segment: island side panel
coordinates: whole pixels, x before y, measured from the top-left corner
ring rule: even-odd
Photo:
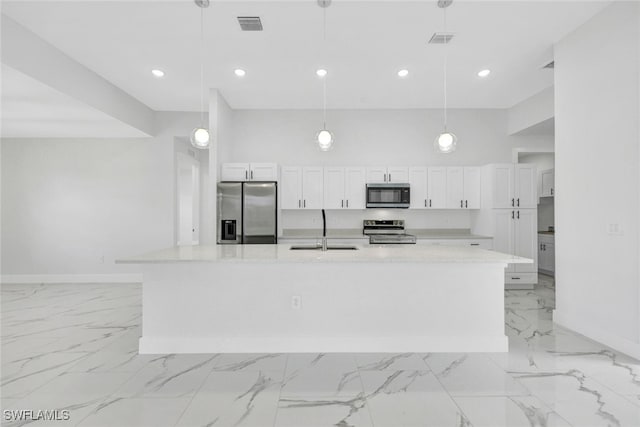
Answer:
[[[190,263],[149,264],[145,266],[143,290],[143,335],[140,342],[140,353],[297,352],[488,352],[508,351],[507,339],[504,333],[504,264],[464,263],[423,264],[419,263],[211,263]],[[300,308],[293,307],[295,296],[300,298]]]

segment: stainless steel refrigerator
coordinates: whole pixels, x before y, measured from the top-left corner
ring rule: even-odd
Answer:
[[[277,182],[222,182],[217,184],[217,243],[222,244],[277,244]]]

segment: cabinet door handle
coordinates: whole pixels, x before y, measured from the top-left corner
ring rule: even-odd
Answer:
[[[546,251],[546,244],[543,244],[543,250]]]
[[[429,207],[433,206],[432,205],[432,201],[433,200],[429,199]]]
[[[301,200],[297,201],[300,202],[298,204],[300,209],[301,207]]]
[[[512,219],[515,219],[515,213],[516,212],[512,211]]]
[[[522,278],[518,277],[513,277],[512,275],[512,279],[515,280],[519,280]]]
[[[387,175],[385,172],[384,177],[384,182],[387,182]]]
[[[425,198],[424,204],[425,202],[424,206],[427,207],[427,201]]]
[[[245,170],[245,179],[248,179],[248,171]]]
[[[254,174],[253,169],[250,173],[251,179],[252,181],[254,178]]]
[[[520,200],[518,197],[517,202],[517,207],[520,207]]]
[[[349,201],[347,198],[346,203],[346,207],[349,208]]]
[[[520,219],[520,214],[518,209],[517,214],[517,219]]]
[[[474,246],[478,246],[481,244],[477,243],[472,243],[469,245]]]
[[[391,175],[389,172],[388,177],[388,182],[391,182]]]
[[[460,208],[463,208],[463,200],[461,200],[461,204]]]
[[[306,208],[306,199],[303,199],[303,207]]]
[[[553,195],[554,194],[554,190],[552,187],[550,191],[552,192],[549,194]]]
[[[515,201],[513,197],[512,200],[512,207],[515,207]]]
[[[465,200],[465,208],[468,208],[468,200]]]
[[[341,207],[344,208],[344,200],[341,200]]]

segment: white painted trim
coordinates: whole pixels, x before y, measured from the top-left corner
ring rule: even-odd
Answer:
[[[137,274],[26,274],[4,275],[0,276],[0,283],[5,284],[22,284],[45,283],[49,284],[56,283],[141,283],[143,280],[143,275],[139,273]]]
[[[555,154],[555,150],[551,150],[545,147],[518,147],[512,149],[512,162],[517,164],[519,160],[519,153],[546,153]]]
[[[502,336],[416,336],[394,337],[383,336],[377,337],[345,337],[341,336],[325,337],[288,337],[284,336],[264,337],[155,337],[146,336],[139,339],[139,354],[195,353],[313,353],[320,352],[341,353],[348,352],[383,353],[391,351],[404,353],[447,352],[508,352],[508,337]]]
[[[616,336],[605,330],[595,325],[589,325],[582,321],[576,321],[563,313],[556,309],[553,313],[553,321],[557,324],[565,328],[612,348],[613,349],[636,359],[640,359],[640,343],[630,341],[621,337]]]

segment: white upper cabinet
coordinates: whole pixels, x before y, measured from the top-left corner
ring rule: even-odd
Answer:
[[[283,167],[281,177],[281,209],[322,209],[324,196],[323,191],[323,168],[319,167]]]
[[[328,167],[324,169],[324,209],[365,209],[365,168],[355,167],[349,167],[345,168],[339,167]]]
[[[415,209],[427,209],[429,200],[428,191],[428,167],[409,167],[409,174],[410,194],[410,208]]]
[[[446,186],[446,207],[449,209],[480,209],[480,191],[481,187],[480,180],[480,169],[476,167],[448,167],[446,170],[447,177]]]
[[[249,177],[251,181],[278,181],[278,169],[277,164],[273,163],[251,163],[250,166]]]
[[[409,183],[409,167],[387,167],[387,178],[389,183]]]
[[[250,163],[224,163],[221,168],[220,177],[222,181],[244,181],[249,179],[249,175]]]
[[[278,169],[277,164],[273,163],[226,163],[222,164],[220,173],[221,181],[278,181]]]
[[[322,209],[324,196],[323,187],[323,167],[302,167],[302,209]]]
[[[375,167],[366,167],[366,183],[409,183],[409,167],[397,167],[375,166]]]
[[[524,208],[537,208],[537,175],[536,166],[533,164],[516,164],[515,167],[515,207]]]
[[[541,192],[540,197],[547,197],[554,196],[554,169],[550,169],[541,172]]]
[[[324,170],[324,209],[339,209],[344,208],[345,188],[345,169],[341,167],[326,167]]]
[[[536,167],[532,164],[498,164],[489,166],[491,175],[492,191],[491,197],[493,208],[535,208],[537,205],[537,188]]]
[[[437,209],[446,209],[447,191],[447,167],[429,167],[427,173],[428,174],[427,178],[428,208]]]
[[[345,170],[345,208],[352,209],[364,209],[366,202],[366,191],[365,187],[366,183],[366,172],[364,167],[347,167]]]

